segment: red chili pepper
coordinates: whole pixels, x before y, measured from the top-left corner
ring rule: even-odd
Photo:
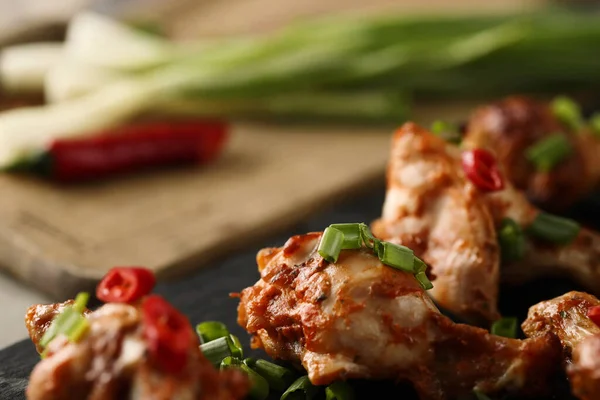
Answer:
[[[97,286],[96,295],[98,299],[105,302],[132,303],[138,300],[152,291],[156,283],[156,279],[152,271],[139,267],[115,267],[109,271]]]
[[[156,295],[151,295],[144,299],[142,304],[143,326],[144,337],[147,343],[152,358],[164,371],[171,373],[179,373],[186,365],[190,348],[198,338],[194,333],[189,320],[160,296]]]
[[[473,184],[481,190],[486,192],[497,191],[504,188],[504,182],[495,158],[489,151],[482,149],[474,149],[462,153],[462,166],[466,176]]]
[[[598,326],[600,327],[600,306],[594,306],[587,309],[587,316]]]
[[[58,139],[51,144],[45,160],[47,171],[53,179],[65,182],[88,180],[163,165],[190,163],[207,163],[215,159],[223,149],[228,137],[228,131],[225,122],[194,122],[149,123],[127,126],[77,139]]]

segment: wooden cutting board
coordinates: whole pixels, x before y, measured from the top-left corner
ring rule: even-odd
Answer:
[[[163,278],[172,277],[209,264],[216,257],[254,243],[263,236],[295,223],[315,211],[356,190],[364,190],[383,181],[391,129],[342,129],[255,125],[236,125],[227,151],[217,163],[207,167],[163,171],[78,187],[61,187],[34,180],[11,176],[0,176],[0,267],[34,287],[55,298],[64,298],[88,288],[112,266],[137,264],[152,268]],[[181,38],[237,33],[277,28],[298,17],[343,10],[366,11],[414,7],[417,1],[401,2],[386,0],[360,1],[356,0],[306,1],[256,0],[170,1],[159,11],[153,11],[154,15],[161,15],[170,32]],[[455,114],[447,109],[431,112],[425,109],[415,118],[424,122],[431,116],[464,114],[464,108]],[[64,13],[52,19],[20,19],[35,28],[59,21]],[[451,3],[454,10],[465,10],[468,2],[452,2],[437,0],[428,4],[439,8]],[[520,1],[479,2],[497,8],[514,7]],[[20,25],[20,35],[4,31],[4,37],[14,39],[28,32]],[[18,2],[23,7],[30,1]],[[12,1],[1,4],[16,4]]]

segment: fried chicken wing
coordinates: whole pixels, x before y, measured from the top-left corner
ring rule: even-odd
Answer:
[[[587,310],[591,307],[600,305],[600,301],[593,296],[580,292],[570,292],[562,296],[548,301],[542,302],[530,308],[527,320],[521,326],[528,337],[538,337],[545,336],[549,333],[556,335],[559,339],[563,347],[564,364],[569,377],[573,393],[582,400],[595,400],[600,398],[600,328],[587,315]]]
[[[238,310],[238,323],[252,335],[252,347],[263,349],[273,358],[289,361],[305,368],[312,384],[325,385],[334,381],[358,378],[409,381],[414,385],[422,400],[452,399],[476,389],[486,393],[519,392],[523,394],[537,394],[547,387],[560,356],[560,346],[552,335],[524,341],[493,336],[483,329],[454,323],[440,313],[413,275],[384,265],[369,249],[343,250],[335,263],[326,262],[317,251],[322,233],[312,233],[291,237],[282,248],[269,248],[258,252],[257,259],[261,278],[255,285],[242,290]]]
[[[566,208],[587,194],[600,183],[600,140],[588,131],[584,130],[577,132],[562,124],[553,114],[548,104],[524,97],[513,96],[489,105],[482,106],[474,112],[468,122],[463,143],[469,147],[493,148],[504,166],[509,180],[519,189],[524,191],[532,201],[544,209],[559,210]],[[549,172],[540,172],[527,160],[526,151],[533,143],[558,133],[564,135],[574,148],[571,155]]]
[[[414,249],[415,253],[430,266],[435,288],[430,293],[440,306],[472,322],[491,321],[498,317],[496,306],[500,278],[513,283],[519,283],[542,276],[555,275],[567,275],[595,293],[600,293],[600,236],[595,232],[583,228],[571,243],[564,245],[555,244],[526,236],[525,256],[519,261],[505,262],[499,269],[500,249],[496,233],[505,218],[511,218],[523,228],[529,226],[540,212],[529,200],[506,179],[502,190],[494,192],[480,192],[464,175],[459,148],[442,140],[413,123],[407,123],[394,134],[387,176],[387,192],[381,218],[372,223],[373,233],[379,238],[403,244]]]
[[[44,357],[33,370],[27,390],[27,399],[32,400],[102,400],[107,399],[182,400],[235,400],[244,398],[248,382],[233,370],[220,375],[201,353],[197,342],[189,346],[187,362],[182,372],[168,373],[147,356],[147,344],[142,334],[140,312],[137,307],[124,304],[109,303],[86,315],[89,325],[89,331],[80,341],[70,342],[63,336],[59,336],[50,342]],[[39,349],[39,340],[49,326],[52,317],[72,301],[66,303],[34,306],[28,310],[26,320],[30,335]]]

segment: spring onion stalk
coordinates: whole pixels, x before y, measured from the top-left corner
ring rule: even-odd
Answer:
[[[580,129],[583,125],[583,116],[579,105],[575,101],[568,97],[564,96],[561,96],[554,99],[551,103],[551,109],[556,118],[564,124],[574,130]]]
[[[201,323],[196,326],[196,331],[199,337],[202,344],[207,343],[220,338],[229,336],[229,331],[227,327],[223,323],[216,321],[206,321]]]
[[[534,144],[526,150],[526,156],[528,160],[534,164],[539,171],[544,172],[549,172],[558,164],[567,158],[572,152],[572,145],[564,135],[560,133],[556,133]]]
[[[518,329],[518,322],[516,318],[512,317],[506,317],[494,322],[491,327],[490,332],[494,335],[501,336],[509,338],[516,338]]]
[[[57,63],[63,58],[63,43],[37,43],[17,45],[3,49],[0,54],[0,86],[4,92],[15,94],[40,93],[43,89],[45,79],[48,72]]]
[[[336,229],[343,233],[344,238],[341,249],[357,249],[362,247],[361,229],[359,223],[345,223],[343,224],[334,224],[330,225],[330,228]]]
[[[591,133],[598,137],[600,137],[600,113],[596,113],[591,116],[589,122]]]
[[[225,357],[219,364],[221,370],[225,370],[231,368],[236,368],[246,373],[250,382],[250,390],[248,395],[251,399],[258,400],[265,400],[269,394],[269,384],[266,379],[250,368],[240,360],[234,357]]]
[[[325,392],[326,400],[354,400],[355,396],[354,392],[351,386],[346,382],[342,381],[338,381],[326,387]]]
[[[332,263],[337,262],[342,246],[344,242],[344,234],[340,231],[331,227],[327,227],[323,233],[318,249],[318,253],[327,261]]]
[[[50,326],[40,340],[40,346],[44,348],[48,346],[49,343],[59,335],[65,335],[69,340],[74,342],[77,341],[86,333],[89,326],[87,319],[82,314],[86,306],[89,299],[89,293],[81,293],[76,296],[75,302],[72,305],[68,306],[59,314],[54,318]]]
[[[498,239],[501,250],[501,260],[506,263],[522,259],[525,253],[525,246],[526,242],[524,233],[520,226],[513,220],[509,218],[506,218],[502,220],[498,233]]]
[[[388,242],[382,242],[381,252],[380,252],[379,256],[382,262],[383,263],[394,268],[409,272],[414,273],[414,254],[412,250],[405,246],[400,245]]]
[[[90,296],[91,295],[87,292],[82,292],[78,293],[74,300],[73,307],[77,312],[82,313],[85,309],[89,300]]]
[[[413,271],[416,273],[424,272],[427,270],[427,266],[425,262],[419,258],[415,256],[414,258],[413,267]]]
[[[200,348],[205,357],[215,366],[219,366],[223,360],[227,357],[232,357],[232,350],[231,339],[228,337],[222,337],[215,340],[200,345]]]
[[[580,225],[575,221],[543,212],[540,212],[531,224],[526,228],[526,233],[532,236],[554,243],[563,245],[569,243],[575,239],[579,233],[580,229]]]
[[[437,120],[432,123],[431,128],[432,133],[450,143],[457,144],[461,142],[462,138],[460,133],[458,127],[454,124],[439,120]]]
[[[424,290],[429,290],[433,288],[433,284],[432,283],[427,276],[425,272],[418,272],[415,276],[416,279]]]
[[[372,234],[369,228],[366,224],[362,223],[360,225],[361,232],[361,236],[364,243],[367,248],[373,249],[377,240]]]
[[[250,359],[246,359],[242,362],[267,380],[270,387],[276,391],[283,393],[295,380],[295,373],[287,368],[278,365],[261,359],[256,360]]]
[[[243,351],[243,347],[238,337],[234,335],[229,335],[229,339],[230,339],[229,343],[231,352],[233,357],[236,357],[242,359],[244,355]]]
[[[311,400],[317,396],[318,392],[318,388],[312,384],[307,376],[302,376],[292,383],[283,394],[279,400]]]

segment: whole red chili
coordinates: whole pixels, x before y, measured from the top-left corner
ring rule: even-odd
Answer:
[[[587,316],[598,326],[600,327],[600,306],[594,306],[587,309]]]
[[[480,190],[486,192],[498,191],[504,188],[504,182],[495,157],[489,151],[482,149],[463,151],[461,159],[463,169],[468,179]]]
[[[156,283],[156,279],[152,271],[141,267],[116,267],[111,269],[99,283],[96,290],[96,295],[99,300],[106,302],[132,303],[138,300],[152,291]]]
[[[164,165],[188,163],[208,163],[220,154],[228,137],[227,125],[223,122],[211,121],[190,121],[186,122],[144,123],[116,128],[108,131],[91,134],[83,138],[71,139],[59,139],[52,142],[48,151],[38,162],[37,169],[55,180],[65,182],[88,180]]]
[[[190,347],[197,341],[197,337],[194,333],[189,320],[160,296],[156,295],[151,295],[144,299],[142,306],[143,330],[144,336],[152,359],[165,371],[171,373],[178,373],[186,366]]]

